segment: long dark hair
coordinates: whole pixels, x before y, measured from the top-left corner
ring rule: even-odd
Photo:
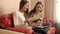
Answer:
[[[26,0],[21,0],[19,4],[19,10],[27,3],[29,2]]]
[[[21,0],[19,4],[19,12],[21,8],[27,3],[30,3],[26,0]],[[26,15],[27,13],[28,15],[28,7],[26,11],[24,11]]]
[[[19,12],[22,7],[23,9],[23,7],[26,3],[30,3],[26,0],[21,0],[19,6]],[[28,9],[29,11],[28,7],[26,11],[24,11],[24,15],[26,19],[26,15],[28,15]]]
[[[43,8],[42,2],[37,2],[35,6],[30,12],[30,14],[35,13],[36,13],[36,6],[39,4],[41,4]],[[41,9],[40,13],[42,11]]]
[[[30,3],[26,0],[21,0],[19,6],[19,12],[21,8],[27,3]],[[28,9],[25,11],[24,11],[27,15],[28,13]]]

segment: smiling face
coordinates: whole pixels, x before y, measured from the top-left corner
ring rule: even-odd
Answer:
[[[43,7],[41,6],[43,5],[39,4],[36,6],[36,11],[41,11]]]
[[[27,3],[23,6],[23,10],[26,11],[29,7],[29,3]]]

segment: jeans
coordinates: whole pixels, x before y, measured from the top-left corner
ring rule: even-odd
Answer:
[[[51,25],[50,23],[45,23],[47,24],[42,24],[42,26],[46,26],[48,27],[40,28],[37,27],[31,28],[35,31],[33,32],[37,32],[43,34],[47,34],[48,29],[52,26]]]
[[[47,33],[48,30],[51,26],[51,24],[49,23],[45,23],[47,24],[43,24],[42,26],[48,26],[43,28]]]

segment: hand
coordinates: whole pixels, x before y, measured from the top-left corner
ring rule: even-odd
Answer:
[[[37,26],[40,28],[45,28],[42,26]]]

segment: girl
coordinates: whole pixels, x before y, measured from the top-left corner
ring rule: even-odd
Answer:
[[[22,32],[26,34],[34,34],[33,30],[28,28],[24,28],[26,27],[25,20],[26,20],[24,14],[26,10],[27,12],[28,7],[29,9],[29,4],[27,0],[21,0],[20,4],[19,5],[19,11],[15,11],[14,13],[1,16],[0,19],[0,25],[1,23],[0,27],[4,29],[15,31],[20,32]]]

